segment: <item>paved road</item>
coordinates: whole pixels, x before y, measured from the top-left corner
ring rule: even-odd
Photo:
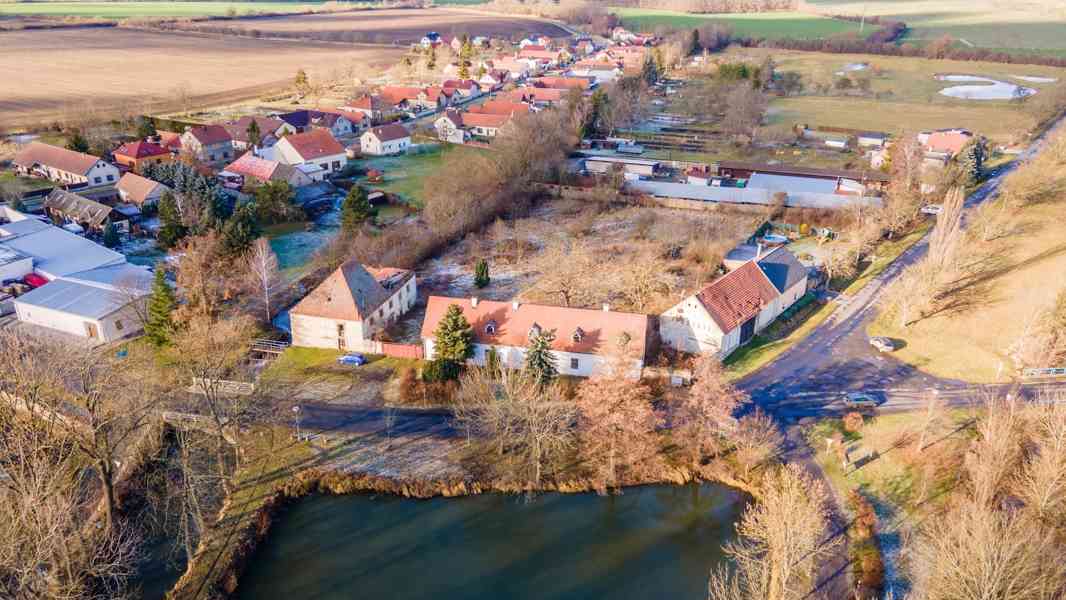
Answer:
[[[876,315],[876,304],[886,286],[927,253],[929,240],[929,234],[904,253],[891,265],[806,337],[765,367],[741,380],[738,384],[763,410],[788,422],[799,418],[843,411],[840,395],[848,391],[867,391],[882,400],[881,411],[898,411],[918,408],[931,389],[935,389],[950,405],[964,405],[992,394],[1001,395],[1008,393],[1031,398],[1050,390],[1066,390],[1066,382],[1046,382],[1020,386],[977,386],[959,381],[931,376],[874,349],[868,345],[866,328]],[[1003,180],[1017,165],[1031,158],[1043,148],[1046,134],[1034,142],[1017,161],[999,170],[966,200],[966,207],[971,209],[996,195]],[[1062,127],[1062,119],[1052,129]]]

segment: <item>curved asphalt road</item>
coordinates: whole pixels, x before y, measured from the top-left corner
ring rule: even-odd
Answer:
[[[978,385],[928,375],[887,355],[883,355],[868,345],[866,328],[876,315],[875,306],[882,292],[903,270],[919,261],[927,253],[930,235],[926,235],[803,339],[766,366],[738,382],[738,387],[749,394],[756,405],[780,420],[793,422],[799,418],[844,412],[841,395],[849,391],[866,391],[883,401],[879,411],[901,411],[919,408],[934,388],[948,405],[959,406],[981,401],[989,394],[1002,395],[1008,393],[1032,399],[1047,390],[1066,390],[1066,382],[1052,381],[1026,384]],[[999,170],[966,200],[966,208],[972,208],[997,195],[1001,182],[1017,165],[1030,159],[1042,149],[1048,132],[1034,141],[1018,160]],[[1047,131],[1052,131],[1062,126],[1065,116]]]

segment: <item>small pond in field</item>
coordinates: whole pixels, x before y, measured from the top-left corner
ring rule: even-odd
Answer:
[[[545,494],[532,498],[493,494],[449,499],[415,500],[383,495],[315,496],[299,502],[282,513],[253,558],[235,596],[241,600],[387,598],[391,600],[528,599],[548,600],[604,598],[631,600],[656,598],[703,600],[710,568],[724,561],[723,545],[735,536],[734,526],[747,500],[742,493],[720,485],[627,487],[623,495]]]
[[[962,83],[965,85],[956,85],[941,89],[939,94],[961,99],[976,100],[1009,100],[1031,96],[1037,92],[1035,89],[985,77],[970,75],[937,75],[936,79],[943,81]]]

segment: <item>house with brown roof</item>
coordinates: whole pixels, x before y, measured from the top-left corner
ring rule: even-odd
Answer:
[[[455,110],[449,109],[441,116],[434,121],[434,126],[439,140],[445,142],[456,144],[462,144],[466,142],[467,138],[467,133],[463,127],[463,119],[462,114]]]
[[[296,132],[302,133],[315,129],[324,129],[330,132],[335,138],[346,137],[362,131],[365,127],[364,116],[360,113],[348,113],[338,110],[319,110],[305,109],[277,115],[280,119],[294,128]]]
[[[43,177],[65,185],[85,184],[90,186],[114,184],[119,179],[119,171],[115,166],[98,157],[34,141],[19,150],[11,161],[20,175]]]
[[[490,100],[478,106],[474,106],[468,109],[468,113],[478,113],[500,115],[526,114],[531,112],[530,106],[524,103],[507,100]]]
[[[123,231],[128,231],[128,217],[111,207],[82,196],[60,189],[54,189],[45,199],[43,205],[45,213],[56,223],[63,225],[74,224],[84,230],[102,232],[109,224],[113,224]]]
[[[410,310],[418,298],[415,273],[404,269],[367,267],[353,260],[341,266],[294,307],[290,311],[292,343],[297,346],[368,352],[376,351],[375,336]]]
[[[163,194],[170,188],[160,183],[133,173],[129,172],[122,176],[116,187],[122,202],[128,204],[132,204],[140,208],[147,206],[157,205]]]
[[[587,77],[573,77],[545,76],[532,79],[531,82],[534,87],[558,89],[577,89],[584,92],[592,88],[595,84],[595,80]]]
[[[445,90],[453,90],[453,99],[460,101],[463,99],[474,98],[481,95],[481,89],[477,82],[471,79],[459,80],[461,79],[451,79],[443,81],[441,87]],[[454,98],[457,94],[458,98]]]
[[[360,147],[362,154],[380,156],[402,154],[406,152],[411,142],[410,132],[400,124],[389,124],[373,128],[363,133],[360,139]]]
[[[214,165],[229,162],[234,156],[234,148],[230,132],[221,125],[207,125],[187,128],[181,136],[181,144],[182,152],[188,153],[201,162]]]
[[[485,138],[494,138],[507,128],[512,122],[512,114],[492,114],[468,112],[462,115],[462,119],[463,127],[472,135]]]
[[[754,257],[666,311],[659,318],[659,332],[662,343],[678,351],[696,354],[713,353],[723,359],[772,323],[779,315],[798,301],[807,292],[807,270],[786,248],[778,248],[764,253],[760,247]]]
[[[157,143],[143,140],[123,144],[112,152],[115,163],[136,173],[141,172],[141,168],[148,163],[156,163],[169,161],[173,159],[171,152]]]
[[[572,90],[564,89],[533,87],[526,86],[514,89],[507,96],[512,102],[521,103],[525,103],[532,106],[541,107],[549,107],[564,102]]]
[[[339,107],[340,110],[348,114],[360,114],[365,116],[365,127],[378,122],[388,114],[393,112],[392,106],[388,105],[388,102],[380,96],[367,94],[350,101],[344,106]]]
[[[296,167],[309,175],[314,180],[319,181],[344,169],[348,160],[344,147],[339,143],[327,129],[312,129],[306,132],[285,136],[274,146],[272,159]]]
[[[522,368],[530,338],[543,331],[555,331],[555,340],[552,344],[552,351],[559,374],[586,377],[599,373],[616,360],[624,360],[627,375],[639,377],[644,364],[647,345],[649,319],[647,315],[614,311],[605,305],[602,310],[563,307],[513,302],[502,302],[465,298],[430,296],[421,332],[426,360],[434,357],[435,333],[449,306],[457,305],[471,325],[474,341],[474,354],[469,363],[484,366],[490,352],[494,352],[503,367]]]
[[[283,120],[278,118],[255,116],[244,116],[237,120],[223,125],[231,137],[235,152],[246,150],[252,147],[249,131],[251,124],[255,122],[259,130],[259,141],[257,145],[261,147],[273,146],[279,138],[288,134],[297,133],[297,128]]]

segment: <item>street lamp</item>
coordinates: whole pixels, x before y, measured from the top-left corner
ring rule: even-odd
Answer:
[[[295,415],[296,431],[296,435],[298,442],[301,438],[300,429],[300,408],[297,404],[292,407],[292,411]]]

